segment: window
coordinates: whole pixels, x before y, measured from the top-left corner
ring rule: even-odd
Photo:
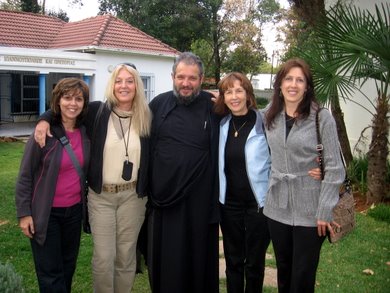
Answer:
[[[38,112],[39,108],[39,75],[26,72],[27,73],[13,73],[12,76],[11,94],[12,96],[12,104],[11,108],[13,113]]]
[[[39,76],[35,74],[33,75],[26,75],[26,74],[21,76],[23,81],[22,86],[22,107],[21,112],[34,112],[38,111],[39,99]]]
[[[153,99],[154,95],[154,90],[155,86],[154,81],[154,75],[150,74],[151,75],[142,75],[141,78],[143,82],[145,92],[145,96],[148,102],[149,102]]]

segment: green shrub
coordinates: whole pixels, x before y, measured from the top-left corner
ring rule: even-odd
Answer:
[[[263,109],[261,108],[265,108],[265,107],[269,102],[269,100],[267,98],[263,97],[256,97],[255,100],[256,98],[256,103],[258,107],[258,108]]]
[[[367,191],[367,179],[368,159],[366,155],[354,157],[352,161],[348,166],[348,175],[351,181],[355,191],[358,191],[364,195]],[[385,198],[390,198],[390,161],[388,160],[386,164],[386,169],[385,182],[387,182],[387,186],[385,188],[386,191]]]
[[[382,204],[378,204],[377,206],[372,209],[371,208],[368,212],[368,215],[376,220],[384,221],[385,222],[389,224],[390,224],[390,205]]]
[[[20,293],[24,292],[24,290],[22,286],[22,277],[15,272],[14,267],[10,264],[8,263],[4,265],[0,263],[0,292],[5,293]]]
[[[350,163],[347,170],[348,174],[353,186],[354,186],[354,190],[357,190],[364,194],[367,190],[367,177],[368,161],[367,156],[360,156],[358,157],[354,157],[352,161]]]

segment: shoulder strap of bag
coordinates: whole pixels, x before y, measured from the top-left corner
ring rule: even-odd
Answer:
[[[69,143],[68,137],[64,136],[59,139],[61,143],[67,152],[79,176],[83,183],[84,181],[85,183],[85,178],[84,173],[74,152]]]
[[[69,141],[65,134],[65,133],[62,128],[58,126],[59,127],[53,127],[53,132],[56,137],[60,142],[67,152],[79,176],[82,187],[84,191],[86,186],[86,181],[84,173],[76,156],[73,150],[70,145]]]
[[[316,113],[315,121],[316,125],[317,142],[316,149],[318,153],[319,166],[321,171],[321,178],[323,181],[324,177],[324,173],[323,154],[322,156],[323,151],[323,147],[319,128],[319,112],[324,108],[319,108]]]
[[[316,123],[317,143],[316,149],[317,149],[319,160],[319,164],[321,171],[321,176],[323,180],[324,178],[324,167],[323,156],[322,154],[324,149],[322,143],[319,127],[319,112],[324,108],[319,108],[316,113],[316,117],[315,121]],[[341,158],[345,171],[346,176],[344,181],[345,185],[346,191],[350,192],[352,189],[350,180],[347,175],[347,171],[345,159],[340,145],[339,143],[339,151]]]
[[[56,126],[58,127],[53,127],[53,132],[56,137],[60,142],[67,152],[78,174],[80,180],[82,205],[83,231],[88,234],[91,233],[91,228],[89,222],[88,212],[87,207],[87,195],[88,189],[85,175],[75,154],[71,147],[68,139],[63,128]]]

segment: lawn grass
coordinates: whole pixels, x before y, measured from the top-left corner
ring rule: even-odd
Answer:
[[[316,292],[389,292],[390,284],[390,233],[390,224],[363,214],[357,214],[357,228],[353,233],[339,243],[333,244],[325,243],[322,250],[320,264],[318,270]],[[14,142],[10,143],[0,142],[0,263],[9,263],[13,265],[17,273],[23,277],[23,285],[27,293],[34,293],[38,291],[34,268],[29,241],[19,230],[15,215],[14,192],[16,179],[24,144],[20,142]],[[77,269],[74,277],[73,292],[78,293],[87,293],[92,292],[91,262],[92,250],[91,235],[83,234],[82,237]],[[138,293],[145,293],[150,292],[146,268],[143,274],[137,274],[133,292]],[[226,292],[226,282],[222,279],[220,283],[220,292]],[[275,267],[275,259],[266,260],[267,266]],[[277,292],[276,288],[268,287],[263,291],[269,293]],[[373,275],[367,275],[362,272],[367,269],[373,270]],[[273,254],[271,246],[267,252]]]

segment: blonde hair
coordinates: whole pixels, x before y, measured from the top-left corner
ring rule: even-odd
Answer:
[[[125,64],[119,64],[112,72],[106,87],[105,96],[109,105],[111,109],[118,105],[118,100],[114,93],[115,81],[120,71],[123,69],[127,71],[132,75],[134,79],[136,92],[132,104],[132,108],[133,114],[132,123],[135,128],[138,132],[140,136],[150,136],[151,120],[152,115],[146,100],[144,88],[143,83],[139,74],[137,70],[130,66]]]

